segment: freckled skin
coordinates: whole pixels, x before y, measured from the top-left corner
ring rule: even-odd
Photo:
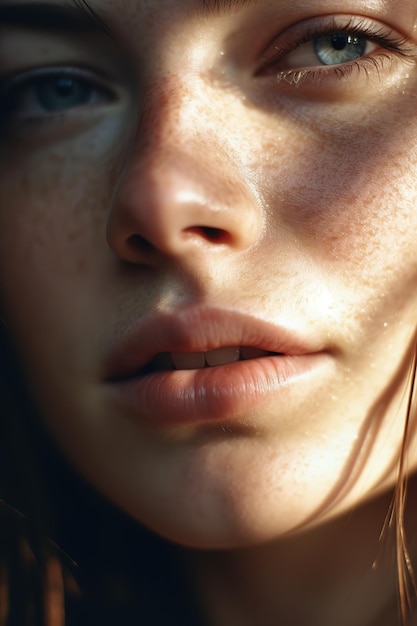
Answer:
[[[234,63],[235,50],[252,45],[249,36],[237,34],[224,60],[220,55],[239,23],[248,29],[253,9],[201,21],[181,7],[155,0],[133,16],[120,57],[137,68],[138,100],[127,81],[120,83],[117,101],[86,109],[45,126],[24,128],[8,136],[0,149],[0,284],[3,314],[17,343],[30,386],[48,428],[71,461],[99,489],[138,520],[175,541],[198,547],[230,547],[255,544],[332,517],[394,484],[393,466],[403,434],[410,343],[415,329],[417,296],[416,199],[417,138],[416,67],[399,59],[381,69],[380,78],[352,75],[352,87],[312,99],[303,87],[279,86],[273,77],[254,77],[255,61]],[[202,425],[163,432],[123,412],[110,396],[103,378],[104,361],[120,333],[133,320],[162,305],[173,309],[198,300],[278,321],[291,320],[320,340],[332,363],[313,391],[284,404],[277,398],[223,430],[210,436]],[[185,241],[180,236],[187,227],[221,228],[231,236],[220,246],[197,231]],[[93,47],[78,45],[76,56],[92,66],[109,43],[104,37]],[[72,54],[50,47],[48,55],[67,65]],[[123,30],[123,13],[133,7],[122,2],[115,32]],[[138,235],[149,244],[135,248],[127,244],[131,235]],[[410,446],[410,467],[417,465],[416,447]],[[109,16],[120,3],[102,2]],[[197,199],[193,207],[180,199],[188,193]],[[400,21],[416,19],[412,5]],[[119,58],[115,58],[112,79],[117,84]],[[46,42],[37,48],[44,64]],[[131,35],[135,23],[142,36]]]

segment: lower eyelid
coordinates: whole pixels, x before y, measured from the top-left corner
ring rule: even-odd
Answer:
[[[274,71],[275,84],[289,87],[293,96],[316,101],[322,101],[330,98],[335,102],[334,98],[343,98],[344,102],[351,98],[356,99],[361,92],[357,86],[357,81],[363,76],[367,83],[373,76],[380,86],[382,73],[387,69],[389,73],[393,68],[393,57],[389,58],[385,53],[372,56],[363,57],[352,62],[331,66],[321,66]]]

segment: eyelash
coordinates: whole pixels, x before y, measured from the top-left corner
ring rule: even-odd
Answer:
[[[404,59],[414,60],[417,58],[415,45],[413,45],[408,37],[394,35],[393,31],[381,25],[372,24],[366,19],[350,18],[347,23],[340,24],[335,17],[326,23],[317,23],[304,27],[301,36],[296,35],[288,45],[280,46],[275,45],[273,54],[268,52],[262,63],[257,75],[265,75],[274,74],[278,81],[285,81],[293,86],[299,87],[309,82],[317,86],[317,82],[333,76],[338,79],[346,79],[355,71],[364,71],[368,75],[368,69],[375,70],[378,75],[384,61],[390,58],[389,52]],[[320,37],[328,36],[342,34],[362,38],[381,47],[381,51],[373,56],[364,55],[352,61],[331,65],[320,65],[303,67],[280,70],[277,66],[293,51],[305,44],[312,42]],[[295,30],[300,31],[300,25]]]

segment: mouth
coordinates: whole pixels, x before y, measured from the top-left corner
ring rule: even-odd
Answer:
[[[154,356],[140,371],[135,373],[137,376],[151,374],[157,372],[180,370],[197,370],[235,363],[239,361],[243,361],[275,355],[275,356],[283,354],[249,346],[226,346],[204,352],[162,352]]]
[[[304,336],[290,328],[231,311],[198,307],[177,311],[173,314],[156,313],[128,328],[112,352],[105,381],[110,392],[115,395],[119,404],[138,420],[169,428],[177,424],[236,419],[261,412],[262,406],[292,397],[295,401],[300,394],[307,393],[307,386],[317,384],[321,369],[330,361],[320,341]]]
[[[155,312],[126,328],[122,336],[118,335],[117,342],[110,351],[109,359],[105,365],[105,379],[109,381],[138,377],[157,372],[180,370],[201,370],[248,360],[257,360],[272,356],[295,356],[322,351],[322,346],[315,340],[305,337],[291,328],[233,311],[214,309],[207,307],[192,307],[169,314]]]

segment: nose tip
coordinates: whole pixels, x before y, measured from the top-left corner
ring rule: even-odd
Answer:
[[[261,213],[255,196],[235,167],[221,168],[208,162],[207,156],[200,150],[191,155],[176,151],[169,154],[148,156],[131,164],[121,184],[107,223],[107,236],[110,247],[122,260],[134,263],[152,263],[156,256],[162,255],[177,259],[191,258],[199,252],[239,252],[249,248],[257,241],[261,230]]]

